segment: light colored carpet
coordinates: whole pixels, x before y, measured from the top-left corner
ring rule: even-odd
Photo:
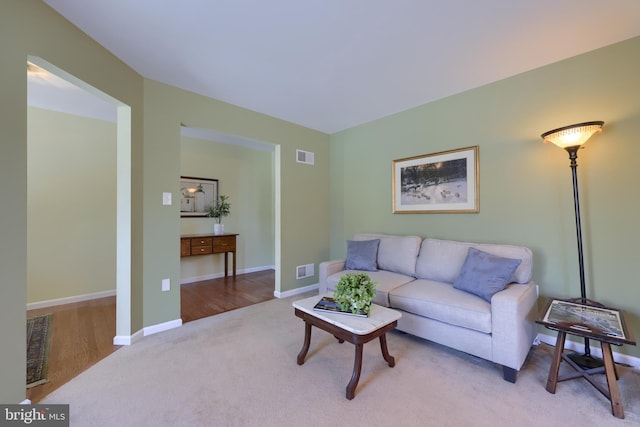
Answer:
[[[545,388],[553,348],[544,344],[534,347],[515,385],[503,380],[500,368],[493,364],[402,333],[394,332],[388,335],[389,352],[396,358],[396,367],[390,368],[383,360],[377,340],[365,345],[362,375],[353,401],[345,400],[345,389],[353,369],[354,347],[349,343],[340,344],[329,334],[313,327],[311,346],[304,366],[296,365],[296,357],[302,345],[304,333],[303,322],[293,314],[291,302],[308,295],[270,301],[188,323],[180,328],[147,337],[132,346],[120,349],[46,397],[41,403],[69,403],[71,426],[421,426],[613,426],[640,425],[640,371],[620,366],[620,384],[626,420],[612,417],[609,402],[583,379],[559,383],[557,393],[552,396]]]

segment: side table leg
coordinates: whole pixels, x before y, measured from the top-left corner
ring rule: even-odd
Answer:
[[[228,252],[226,252],[224,253],[225,263],[225,277],[228,277]]]
[[[233,264],[232,262],[233,268],[233,276],[235,279],[236,275],[236,252],[235,250],[230,254],[232,254]]]
[[[363,344],[355,344],[355,355],[354,368],[351,380],[350,381],[346,388],[346,398],[351,401],[355,395],[355,390],[359,381],[360,376],[361,372],[363,351]]]
[[[389,354],[387,346],[386,338],[386,334],[383,334],[379,337],[381,349],[384,360],[387,362],[390,367],[394,367],[395,365],[395,361],[394,357]]]
[[[562,360],[562,354],[564,349],[566,333],[559,330],[552,361],[547,382],[546,389],[549,393],[555,394],[556,390],[557,383],[560,364]]]
[[[605,342],[601,342],[605,372],[608,385],[612,410],[613,415],[618,418],[625,419],[619,388],[617,384],[615,367],[610,344]]]
[[[310,346],[311,330],[311,324],[305,321],[305,334],[304,343],[302,348],[297,357],[297,364],[301,366],[304,362],[305,358]]]

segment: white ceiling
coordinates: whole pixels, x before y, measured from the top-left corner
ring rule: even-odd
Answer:
[[[640,0],[242,0],[43,0],[49,5],[146,78],[155,80],[330,134],[345,129],[604,46],[640,35]]]

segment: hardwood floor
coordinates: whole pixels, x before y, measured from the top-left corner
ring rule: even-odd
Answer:
[[[267,270],[237,276],[235,280],[233,277],[225,277],[181,285],[181,316],[184,323],[265,301],[274,299],[275,279],[275,270]]]
[[[49,355],[48,382],[26,390],[26,397],[36,404],[47,395],[120,347],[112,344],[115,333],[115,297],[108,297],[94,300],[27,311],[27,318],[53,312],[51,347]],[[274,299],[275,279],[275,270],[269,270],[239,275],[235,278],[231,277],[215,279],[181,285],[181,316],[184,323],[268,300]]]
[[[119,348],[112,343],[115,335],[115,296],[87,301],[27,311],[28,318],[48,313],[53,313],[51,342],[49,355],[47,383],[27,389],[26,397],[36,404],[45,396]]]

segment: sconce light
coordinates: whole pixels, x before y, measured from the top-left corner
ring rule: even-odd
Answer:
[[[593,135],[601,132],[604,122],[602,121],[592,121],[566,126],[546,132],[541,135],[545,143],[551,142],[561,148],[563,148],[569,153],[570,161],[570,166],[572,170],[574,203],[575,216],[578,250],[578,257],[581,292],[581,298],[577,299],[579,303],[583,304],[600,305],[586,298],[586,293],[581,226],[577,175],[576,171],[577,165],[577,152],[587,141]],[[585,338],[585,354],[573,353],[568,356],[580,366],[585,369],[589,369],[602,366],[602,361],[595,357],[591,356],[588,338]]]

